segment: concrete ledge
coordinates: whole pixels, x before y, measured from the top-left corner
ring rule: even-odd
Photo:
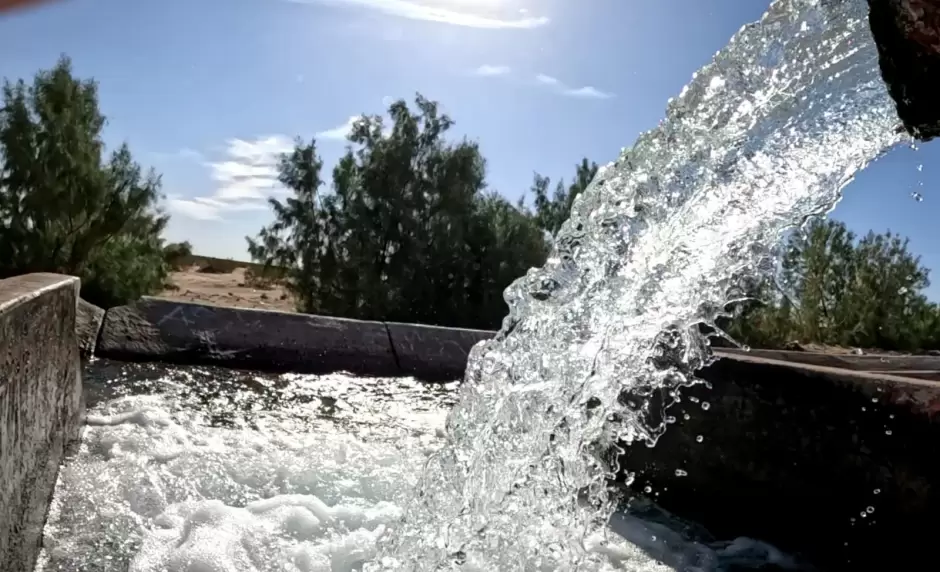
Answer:
[[[127,361],[159,361],[178,364],[211,365],[271,372],[326,373],[343,370],[362,375],[389,376],[399,375],[399,371],[385,325],[380,322],[368,322],[272,311],[212,306],[153,298],[145,298],[133,304],[109,309],[106,313],[96,349],[96,356]]]
[[[940,371],[940,357],[928,355],[880,355],[876,354],[856,355],[851,355],[781,350],[773,350],[753,349],[746,351],[734,348],[724,348],[714,351],[716,355],[731,357],[741,357],[760,358],[778,361],[867,372]]]
[[[699,522],[720,538],[746,536],[764,539],[825,569],[917,570],[934,568],[934,528],[928,525],[940,507],[940,384],[931,381],[774,361],[748,356],[722,359],[699,373],[713,388],[700,385],[683,391],[683,401],[669,411],[677,420],[655,448],[633,445],[620,458],[621,468],[638,474],[632,488],[638,492],[651,485],[657,503],[681,517]]]
[[[401,323],[386,323],[389,335],[402,374],[435,381],[448,381],[462,378],[466,368],[469,350],[478,342],[492,337],[497,333],[492,331],[461,329]]]
[[[30,274],[0,281],[0,570],[31,571],[38,553],[44,523],[59,467],[68,445],[79,437],[83,409],[79,349],[75,328],[79,282],[77,278],[51,274]]]

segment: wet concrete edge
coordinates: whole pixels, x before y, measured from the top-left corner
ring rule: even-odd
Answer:
[[[31,274],[0,280],[0,570],[32,570],[39,553],[43,529],[61,462],[69,449],[79,439],[84,408],[81,380],[81,363],[76,322],[79,281],[73,277],[51,274]]]

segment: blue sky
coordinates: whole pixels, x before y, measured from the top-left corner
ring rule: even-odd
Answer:
[[[456,133],[478,140],[489,162],[490,185],[514,200],[529,187],[534,170],[555,178],[570,176],[582,155],[605,163],[663,117],[666,102],[745,23],[758,19],[769,3],[762,0],[443,0],[62,0],[0,19],[0,75],[19,79],[54,64],[60,53],[71,55],[77,74],[99,80],[101,104],[110,121],[105,136],[111,145],[127,140],[139,161],[162,173],[172,219],[167,238],[191,241],[201,254],[245,258],[245,235],[254,234],[270,218],[260,199],[271,193],[271,159],[297,136],[317,136],[328,168],[343,151],[343,129],[356,114],[381,112],[391,98],[410,97],[418,91],[440,102],[456,122]],[[928,144],[918,150],[898,149],[859,175],[833,215],[858,232],[892,230],[910,236],[912,247],[938,275],[930,296],[940,300],[940,233],[934,220],[940,199],[934,189],[940,147]]]

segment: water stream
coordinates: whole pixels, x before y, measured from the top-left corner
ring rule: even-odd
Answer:
[[[876,51],[868,29],[866,0],[777,0],[760,22],[745,26],[668,106],[666,118],[602,171],[576,203],[547,264],[515,282],[505,293],[511,310],[498,337],[475,348],[457,398],[426,395],[427,388],[386,392],[394,398],[363,397],[347,377],[282,379],[275,401],[227,397],[191,399],[164,376],[161,391],[106,399],[94,410],[82,449],[61,474],[39,570],[131,570],[136,572],[311,571],[344,570],[578,571],[667,569],[641,550],[642,539],[610,532],[617,497],[607,483],[618,470],[607,454],[618,441],[654,444],[671,419],[649,396],[658,394],[673,402],[712,355],[694,325],[711,322],[726,302],[737,297],[740,278],[766,270],[768,253],[785,230],[831,208],[851,176],[900,139],[894,107],[879,76]],[[313,388],[337,386],[347,417],[310,421],[310,404],[330,406]],[[256,393],[271,390],[269,381],[244,379]],[[411,413],[417,404],[428,401],[424,417]],[[670,555],[694,552],[687,542]],[[245,404],[238,416],[225,417],[239,403]],[[682,570],[721,569],[714,563]],[[398,413],[375,413],[379,404]]]
[[[376,570],[612,570],[626,545],[609,535],[607,525],[616,501],[607,484],[618,468],[604,461],[604,455],[618,440],[655,442],[668,423],[668,415],[650,409],[652,391],[679,400],[676,388],[694,381],[694,372],[710,359],[709,349],[695,324],[711,322],[728,301],[737,298],[737,279],[757,273],[784,231],[833,207],[841,190],[859,170],[900,139],[895,109],[880,76],[864,0],[777,0],[758,23],[744,26],[668,107],[665,119],[599,174],[577,201],[545,267],[533,270],[506,289],[510,312],[497,339],[474,348],[460,399],[447,419],[447,446],[431,458],[404,520],[385,540]]]

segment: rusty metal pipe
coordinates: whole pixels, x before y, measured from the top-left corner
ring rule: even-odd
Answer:
[[[881,74],[897,107],[897,111],[906,131],[918,140],[927,141],[940,135],[940,0],[869,0],[869,24],[878,49]]]
[[[0,12],[4,12],[10,10],[24,8],[29,6],[30,7],[47,2],[49,0],[0,0]]]

